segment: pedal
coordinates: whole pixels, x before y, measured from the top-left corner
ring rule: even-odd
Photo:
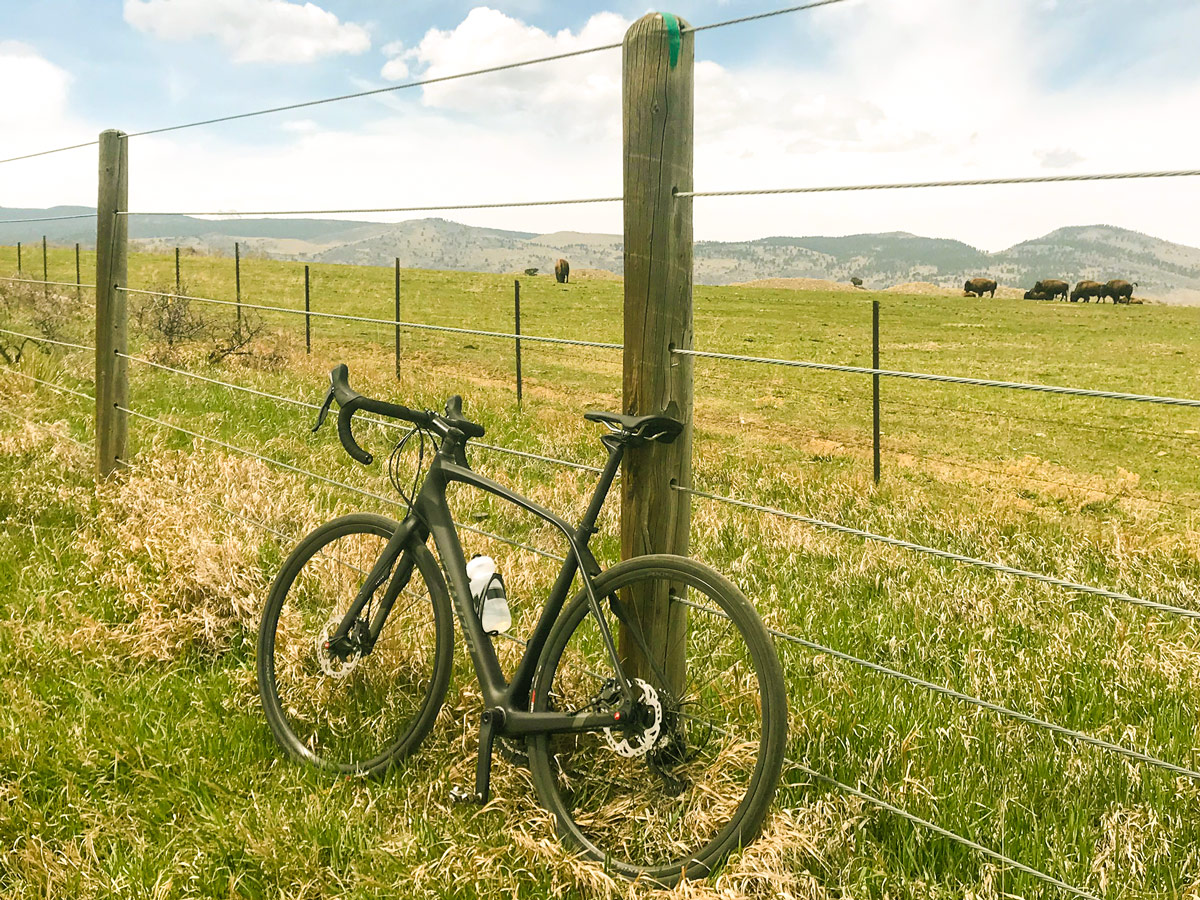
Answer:
[[[479,805],[483,805],[483,797],[476,792],[467,790],[458,786],[453,786],[450,790],[449,795],[449,799],[453,804],[458,805],[470,804]]]

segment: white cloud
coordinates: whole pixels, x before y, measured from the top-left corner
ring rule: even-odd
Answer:
[[[135,28],[164,40],[185,40],[207,37],[216,38],[230,51],[236,62],[304,63],[327,56],[345,53],[354,54],[366,51],[370,45],[369,33],[361,25],[340,22],[336,15],[312,3],[301,4],[284,0],[124,0],[124,19]]]
[[[982,0],[965,8],[958,0],[909,0],[904,4],[844,5],[778,21],[777,27],[804,30],[828,47],[818,60],[779,57],[729,66],[703,60],[696,67],[695,187],[701,190],[1045,174],[1058,164],[1071,173],[1189,168],[1188,148],[1200,143],[1200,81],[1141,78],[1140,60],[1130,59],[1104,81],[1053,88],[1038,60],[1062,61],[1062,35],[1042,29],[1034,0]],[[427,87],[345,105],[363,124],[338,130],[266,120],[253,127],[136,139],[131,146],[131,196],[141,208],[327,208],[397,206],[616,195],[621,191],[620,50],[615,50]],[[1111,223],[1200,247],[1200,180],[999,187],[694,200],[696,235],[701,239],[896,231],[957,238],[987,249],[1001,248],[1069,224]],[[618,41],[629,23],[613,13],[598,14],[577,31],[548,32],[482,7],[449,30],[432,30],[413,46],[389,45],[386,50],[419,77],[441,75]],[[0,167],[0,195],[9,206],[91,201],[94,194],[94,156],[64,157],[37,180],[11,166]],[[621,204],[444,213],[460,222],[533,231],[621,231]],[[64,116],[40,94],[19,118],[46,122],[47,134],[25,129],[31,150],[96,133],[86,124],[62,135]],[[59,70],[37,80],[64,98],[70,80]],[[270,126],[289,137],[285,146],[256,140]],[[87,190],[75,191],[76,172],[87,173]],[[9,83],[33,83],[33,76],[16,72]],[[0,121],[18,114],[0,105]]]

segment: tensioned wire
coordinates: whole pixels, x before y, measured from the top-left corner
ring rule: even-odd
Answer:
[[[38,279],[30,279],[7,277],[0,277],[0,281],[15,283],[50,285],[83,288],[95,288],[95,285],[87,283],[66,282]]]
[[[38,342],[95,352],[96,347],[73,343],[45,337],[30,335],[14,331],[8,329],[0,328],[0,332],[14,336]]]
[[[212,378],[190,371],[166,365],[162,363],[116,351],[116,355],[127,360],[193,379],[271,400],[277,402],[311,410],[320,410],[320,405]],[[597,473],[603,471],[598,467],[473,440],[471,446],[585,471]],[[410,426],[377,418],[360,413],[362,419],[376,425],[397,430],[409,430]]]
[[[1100,900],[1093,895],[977,843],[885,801],[814,770],[785,756],[785,761],[815,780],[831,786],[857,797],[870,804],[930,830],[1046,883],[1053,885],[1087,900]],[[0,410],[58,437],[64,437],[85,449],[90,449],[91,445],[68,436],[60,434],[47,426],[1,407]],[[271,527],[239,514],[227,508],[205,500],[210,505],[282,538],[289,539]],[[129,470],[135,467],[123,460],[117,460],[117,464]],[[509,636],[514,642],[523,643],[519,638]],[[729,736],[728,732],[714,725],[719,730]],[[179,487],[170,482],[166,482],[174,487]]]
[[[582,49],[442,76],[420,79],[396,85],[274,107],[130,133],[129,138],[171,132],[196,127],[243,119],[393,92],[509,70],[619,48],[624,42],[615,42]],[[724,27],[838,3],[845,0],[817,0],[809,3],[687,28],[683,30],[694,32]],[[98,140],[85,142],[26,154],[0,160],[0,164],[96,145]]]
[[[1171,605],[1111,590],[1073,582],[1064,579],[931,547],[816,518],[705,491],[673,484],[674,490],[721,503],[727,504],[837,532],[957,562],[989,569],[1001,573],[1029,579],[1068,590],[1097,596],[1187,618],[1200,619],[1200,611]]]
[[[258,460],[326,483],[390,505],[406,509],[407,505],[391,498],[368,491],[343,482],[237,446],[166,421],[115,404],[115,408],[139,418]],[[538,548],[463,523],[454,522],[457,527],[560,562],[565,558]]]
[[[73,220],[80,219],[92,219],[96,217],[96,213],[87,213],[52,216],[33,217],[9,219],[0,219],[0,226],[11,224],[26,223]],[[80,146],[89,146],[87,145],[77,145]],[[73,148],[63,148],[66,149],[75,149]]]

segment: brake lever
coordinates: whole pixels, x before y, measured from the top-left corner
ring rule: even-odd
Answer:
[[[332,384],[328,393],[320,409],[316,423],[311,429],[312,433],[316,433],[322,426],[330,410],[335,397],[335,392]]]

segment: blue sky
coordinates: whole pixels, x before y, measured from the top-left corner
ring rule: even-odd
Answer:
[[[1181,1],[1132,3],[1107,0],[852,0],[843,5],[697,34],[696,187],[714,189],[1003,175],[1200,167],[1200,56],[1189,48],[1200,29],[1200,4]],[[103,127],[137,130],[391,84],[413,76],[452,72],[615,40],[647,8],[631,2],[359,2],[268,0],[47,0],[34,4],[5,1],[0,20],[0,76],[25,86],[0,112],[0,158],[90,138]],[[501,75],[135,141],[130,205],[157,210],[378,206],[603,195],[620,191],[619,50]],[[698,238],[900,230],[958,238],[992,250],[1066,224],[1108,222],[1200,246],[1199,185],[1177,181],[1169,184],[1091,185],[695,201]],[[88,150],[0,166],[0,206],[94,202],[94,155]],[[459,221],[520,229],[620,231],[616,207],[453,213]],[[673,10],[697,25],[770,8],[766,0],[728,0],[679,5]]]

